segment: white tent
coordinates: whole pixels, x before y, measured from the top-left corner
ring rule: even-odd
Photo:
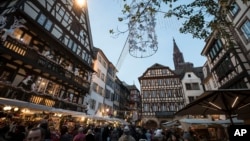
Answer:
[[[185,119],[180,119],[180,122],[184,130],[184,131],[188,131],[189,127],[195,125],[204,126],[206,127],[210,125],[214,125],[214,124],[226,126],[231,124],[231,121],[229,119],[225,120],[217,120],[213,121],[210,119],[193,119],[183,118]],[[236,118],[231,119],[233,120],[234,124],[243,124],[244,122],[243,120],[239,120]]]
[[[193,119],[183,118],[185,119],[181,119],[180,122],[183,122],[191,124],[231,124],[229,119],[227,120],[217,120],[213,121],[209,119]],[[238,120],[237,118],[233,118],[233,122],[236,124],[240,124],[245,122],[242,120]]]

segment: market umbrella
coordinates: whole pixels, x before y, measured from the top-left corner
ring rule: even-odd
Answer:
[[[250,118],[250,89],[218,89],[220,90],[207,91],[205,92],[194,101],[187,105],[182,109],[176,112],[175,115],[205,115],[220,114],[224,114],[228,116],[231,122],[232,125],[233,123],[232,116],[234,115],[241,119],[243,119]]]

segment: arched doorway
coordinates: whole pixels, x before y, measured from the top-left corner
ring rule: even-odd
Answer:
[[[145,124],[145,128],[150,129],[156,129],[158,126],[156,121],[152,120],[148,120]]]

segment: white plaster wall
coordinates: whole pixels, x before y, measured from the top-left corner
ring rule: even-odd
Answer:
[[[186,104],[190,103],[189,102],[188,97],[191,96],[197,97],[197,96],[201,95],[204,91],[202,86],[201,79],[198,77],[192,72],[186,72],[182,80],[182,83],[184,91]],[[187,90],[185,84],[186,83],[197,83],[199,84],[199,88],[201,89],[198,90]],[[192,75],[190,76],[192,77],[188,77],[188,74]]]

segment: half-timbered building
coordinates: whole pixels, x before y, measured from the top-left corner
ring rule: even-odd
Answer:
[[[43,106],[65,109],[84,112],[86,107],[83,103],[84,95],[89,92],[90,83],[93,70],[92,67],[92,39],[90,30],[87,6],[78,5],[75,0],[36,0],[32,1],[24,0],[2,0],[0,3],[0,35],[1,39],[0,44],[0,92],[1,104],[5,104],[28,108],[35,108],[23,105],[22,101],[38,105],[38,109],[43,110]],[[15,100],[10,102],[10,98]]]
[[[174,113],[180,109],[184,107],[184,95],[183,90],[182,83],[180,79],[180,76],[174,73],[169,67],[161,65],[156,63],[147,69],[139,78],[142,100],[142,118],[143,116],[142,123],[143,125],[150,128],[159,127],[161,122],[165,121],[169,121],[173,119],[174,117]]]
[[[250,19],[249,2],[243,3],[243,1],[235,1],[231,0],[224,3],[232,8],[225,12],[224,20],[233,23],[229,25],[224,24],[223,29],[218,30],[214,30],[210,37],[207,39],[206,44],[201,54],[207,57],[207,61],[203,69],[204,75],[206,76],[204,80],[204,85],[207,90],[214,89],[235,89],[250,88],[250,59],[249,55],[250,43]],[[222,32],[226,32],[228,34],[228,38],[222,35]],[[220,9],[223,10],[223,5]]]

